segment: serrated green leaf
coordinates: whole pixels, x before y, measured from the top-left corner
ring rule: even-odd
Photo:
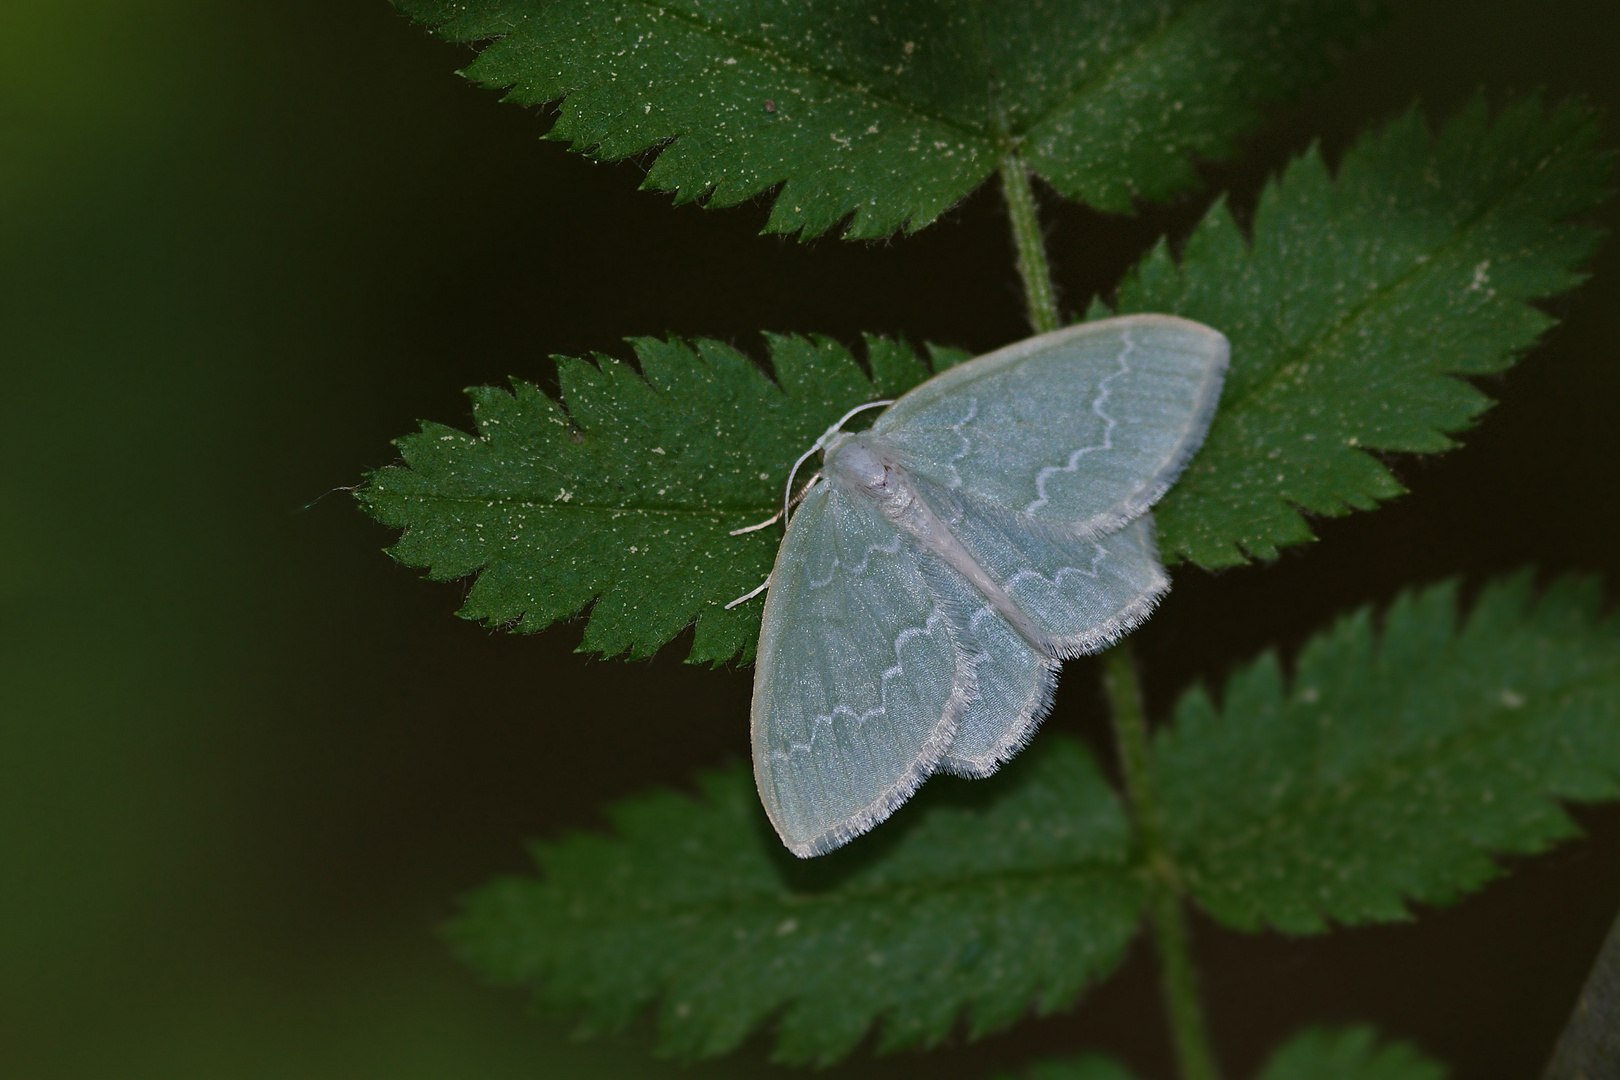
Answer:
[[[1256,1080],[1444,1080],[1446,1069],[1408,1044],[1397,1042],[1380,1045],[1372,1028],[1357,1027],[1343,1030],[1309,1030],[1296,1036],[1274,1053]]]
[[[1163,803],[1168,846],[1190,894],[1221,923],[1241,930],[1270,925],[1288,933],[1319,933],[1330,919],[1349,924],[1406,919],[1408,901],[1447,904],[1496,875],[1495,854],[1536,852],[1576,831],[1556,800],[1600,800],[1620,796],[1620,619],[1599,617],[1599,592],[1593,583],[1563,578],[1533,600],[1529,573],[1486,586],[1459,627],[1454,583],[1398,597],[1375,632],[1371,610],[1358,610],[1306,644],[1290,682],[1271,653],[1228,679],[1219,710],[1200,688],[1188,692],[1177,705],[1174,725],[1156,740],[1153,764]]]
[[[400,9],[451,41],[493,40],[464,74],[522,104],[562,101],[552,136],[610,161],[660,146],[645,185],[718,206],[731,206],[781,184],[766,230],[818,236],[852,215],[845,235],[863,239],[922,228],[977,187],[1015,147],[1061,193],[1107,210],[1129,211],[1133,197],[1158,198],[1195,183],[1190,158],[1229,154],[1233,136],[1256,124],[1258,105],[1287,96],[1325,73],[1327,50],[1364,32],[1376,14],[1369,0],[1116,0],[1086,4],[968,0],[797,0],[793,3],[726,0],[395,0]]]
[[[972,354],[964,350],[928,343],[926,346],[933,371],[938,373],[972,358]]]
[[[718,341],[634,340],[641,373],[613,358],[558,359],[562,401],[518,380],[511,393],[490,386],[471,389],[477,436],[433,424],[397,441],[404,463],[372,473],[356,497],[371,516],[405,532],[390,553],[439,581],[477,574],[460,615],[532,632],[593,605],[581,649],[610,655],[648,656],[696,620],[692,660],[715,662],[751,656],[759,618],[758,605],[726,611],[724,604],[759,585],[771,568],[781,533],[774,528],[732,537],[730,530],[757,523],[780,509],[781,485],[793,461],[851,405],[907,390],[929,374],[908,346],[878,338],[866,339],[876,390],[847,350],[826,338],[769,336],[775,383],[745,356]]]
[[[1570,221],[1606,197],[1614,155],[1596,148],[1600,130],[1592,113],[1575,101],[1544,114],[1538,97],[1510,106],[1492,123],[1478,98],[1432,142],[1417,110],[1356,142],[1332,178],[1317,151],[1306,153],[1263,191],[1247,244],[1224,202],[1216,205],[1189,239],[1177,267],[1163,243],[1134,270],[1118,291],[1119,311],[1177,313],[1221,329],[1232,341],[1232,358],[1219,411],[1201,453],[1155,511],[1162,551],[1212,568],[1275,555],[1278,547],[1312,538],[1301,512],[1335,515],[1372,507],[1404,490],[1385,465],[1365,451],[1443,451],[1491,402],[1463,378],[1503,371],[1554,321],[1528,302],[1569,290],[1583,279],[1574,269],[1593,252],[1601,233]]]
[[[474,894],[450,935],[466,960],[499,980],[532,984],[543,1004],[586,1014],[585,1029],[615,1028],[658,999],[661,1050],[684,1058],[725,1053],[771,1017],[778,1017],[776,1058],[793,1062],[831,1062],[847,1053],[881,1017],[880,1049],[939,1042],[966,1010],[970,1035],[1002,1027],[1032,1008],[1045,1013],[1069,1004],[1086,984],[1113,969],[1133,934],[1142,902],[1142,884],[1129,864],[1129,832],[1120,805],[1084,748],[1054,735],[987,782],[934,782],[881,832],[809,864],[792,859],[763,818],[750,774],[741,767],[701,778],[702,800],[665,792],[621,803],[610,811],[617,836],[579,835],[535,849],[543,877],[501,880]]]
[[[1133,1074],[1114,1058],[1098,1055],[1086,1055],[1075,1059],[1039,1062],[1032,1066],[1022,1074],[1023,1080],[1135,1080]],[[998,1074],[997,1080],[1015,1080],[1010,1074]]]

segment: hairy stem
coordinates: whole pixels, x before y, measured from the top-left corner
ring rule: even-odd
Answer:
[[[1029,172],[1022,159],[1016,152],[1010,152],[1001,159],[999,171],[1017,255],[1017,266],[1023,282],[1028,319],[1038,334],[1059,328],[1058,310]]]
[[[1103,655],[1105,688],[1110,703],[1114,730],[1141,859],[1148,875],[1150,917],[1161,968],[1162,989],[1182,1080],[1218,1080],[1219,1075],[1197,991],[1196,976],[1191,956],[1188,925],[1173,864],[1164,848],[1162,827],[1150,770],[1148,733],[1141,694],[1128,641],[1120,643]]]

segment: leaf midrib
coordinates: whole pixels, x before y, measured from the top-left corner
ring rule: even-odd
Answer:
[[[820,907],[892,904],[914,893],[940,894],[965,892],[980,887],[1011,882],[1060,884],[1066,881],[1117,875],[1116,880],[1127,881],[1140,877],[1138,865],[1128,857],[1116,862],[1071,863],[1037,869],[977,872],[947,879],[916,879],[912,881],[847,891],[757,893],[746,897],[697,900],[660,906],[653,910],[638,912],[628,908],[621,918],[603,918],[600,910],[592,914],[595,922],[621,925],[675,918],[696,913],[711,912],[724,915],[750,911],[812,911]],[[550,881],[532,883],[538,889],[557,887]]]
[[[1082,80],[1067,90],[1047,109],[1024,125],[1018,135],[1009,132],[1004,135],[984,132],[942,115],[926,111],[900,99],[883,94],[832,69],[817,67],[797,53],[785,53],[769,45],[750,41],[680,12],[670,10],[651,0],[630,0],[650,13],[685,25],[694,31],[783,66],[801,75],[830,83],[852,94],[884,104],[919,120],[932,122],[955,131],[962,136],[982,143],[993,153],[1004,154],[1015,149],[1026,135],[1050,117],[1066,110],[1088,92],[1104,84],[1150,46],[1155,44],[1193,13],[1219,0],[1196,0],[1152,33],[1138,40],[1111,65],[1100,68],[1095,76]],[[997,107],[986,88],[987,111],[994,116]],[[982,7],[982,0],[977,0],[975,9]],[[988,56],[985,52],[986,67],[988,71]]]
[[[619,506],[547,499],[539,501],[523,496],[508,494],[487,496],[434,494],[411,494],[396,492],[379,493],[371,491],[366,493],[369,500],[381,501],[388,498],[421,502],[445,502],[459,504],[478,504],[488,509],[491,503],[508,508],[515,503],[532,510],[563,513],[587,511],[597,513],[680,515],[699,517],[710,517],[735,513],[750,514],[773,508],[776,502],[769,500],[743,506],[720,506],[701,509],[676,507]]]
[[[964,137],[985,143],[994,148],[995,143],[982,132],[945,117],[925,112],[906,102],[874,92],[871,88],[829,69],[816,67],[796,54],[784,53],[766,44],[750,41],[680,12],[674,12],[651,0],[630,0],[653,15],[686,25],[695,32],[748,52],[803,76],[828,82],[855,95],[883,103],[920,120],[929,121],[951,129]]]

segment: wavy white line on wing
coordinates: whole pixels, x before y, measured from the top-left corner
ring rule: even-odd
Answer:
[[[833,719],[841,715],[849,717],[853,722],[853,730],[857,731],[873,718],[887,713],[887,696],[889,680],[904,674],[904,662],[900,651],[906,643],[917,637],[933,634],[942,623],[947,623],[947,617],[936,607],[930,614],[922,627],[909,627],[898,633],[893,647],[897,663],[880,674],[880,703],[865,712],[858,712],[852,707],[842,704],[835,705],[829,713],[818,715],[812,718],[810,739],[806,742],[790,742],[787,750],[773,750],[769,753],[773,760],[787,761],[792,753],[810,753],[822,728],[831,731]]]
[[[963,482],[954,463],[969,455],[972,449],[972,442],[964,433],[962,429],[976,418],[978,411],[978,403],[976,398],[969,398],[969,408],[956,424],[952,425],[950,429],[961,441],[961,449],[951,457],[950,461],[946,463],[951,475],[946,485],[952,489],[960,488]]]
[[[1040,581],[1055,588],[1060,588],[1066,575],[1072,575],[1095,579],[1100,575],[1099,567],[1108,558],[1108,552],[1101,544],[1093,542],[1094,555],[1089,567],[1085,569],[1077,567],[1061,567],[1054,576],[1048,577],[1038,571],[1028,568],[1019,570],[1008,579],[1003,588],[1010,592],[1023,582],[1033,579]]]
[[[875,552],[881,552],[892,555],[898,553],[903,539],[900,533],[895,532],[889,544],[872,544],[867,547],[857,564],[845,564],[838,556],[834,556],[827,577],[818,580],[810,576],[807,567],[806,574],[810,588],[819,589],[830,583],[838,574],[840,568],[846,569],[851,577],[860,577],[868,568],[871,555]]]
[[[1112,436],[1119,422],[1105,411],[1105,406],[1109,398],[1111,381],[1132,371],[1127,360],[1137,348],[1128,330],[1121,330],[1121,340],[1124,346],[1117,360],[1119,368],[1099,381],[1099,391],[1091,406],[1091,411],[1105,422],[1102,443],[1082,447],[1074,451],[1063,466],[1047,466],[1038,471],[1036,478],[1037,498],[1025,508],[1024,513],[1029,514],[1046,505],[1049,501],[1045,491],[1046,481],[1053,475],[1060,472],[1072,473],[1077,471],[1080,462],[1085,455],[1095,451],[1113,449]]]

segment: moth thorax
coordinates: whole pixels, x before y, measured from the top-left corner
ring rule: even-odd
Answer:
[[[851,435],[835,439],[826,451],[823,468],[827,474],[882,501],[898,493],[902,485],[897,467],[884,452],[884,448],[874,437],[867,435]]]

